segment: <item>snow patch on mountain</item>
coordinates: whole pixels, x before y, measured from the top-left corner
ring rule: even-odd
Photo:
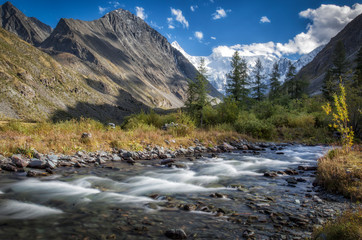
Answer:
[[[222,93],[225,93],[225,88],[227,79],[225,75],[231,71],[231,61],[234,50],[225,46],[221,46],[214,48],[212,54],[208,56],[192,56],[185,52],[185,50],[180,46],[178,42],[174,41],[171,45],[180,52],[197,68],[201,58],[204,58],[207,70],[208,79],[215,88]],[[320,46],[308,54],[303,55],[297,60],[291,60],[285,57],[275,55],[266,53],[262,54],[258,53],[254,53],[239,51],[240,55],[248,62],[248,73],[251,75],[255,67],[257,59],[259,58],[263,66],[264,70],[263,74],[266,82],[269,79],[274,63],[277,62],[279,66],[280,80],[283,82],[287,73],[289,60],[296,67],[296,71],[298,71],[304,66],[313,60],[314,57],[322,50],[324,46]]]

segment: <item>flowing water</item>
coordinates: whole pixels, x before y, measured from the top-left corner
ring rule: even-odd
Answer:
[[[320,146],[309,147],[296,145],[298,146],[287,146],[282,150],[283,156],[269,149],[258,154],[237,152],[220,154],[217,158],[203,157],[195,160],[185,159],[179,161],[185,168],[170,168],[158,165],[159,161],[141,161],[142,165],[133,166],[123,163],[112,163],[107,167],[82,168],[78,169],[70,168],[58,169],[55,175],[42,178],[28,178],[21,175],[0,175],[0,239],[140,239],[147,238],[162,239],[166,230],[176,228],[183,228],[190,238],[205,239],[234,239],[241,238],[244,228],[251,226],[230,221],[226,215],[245,216],[257,215],[258,219],[262,216],[253,209],[250,204],[270,206],[276,211],[295,211],[298,207],[295,202],[297,198],[302,199],[307,189],[311,189],[310,174],[303,177],[309,181],[298,183],[297,187],[290,187],[285,180],[288,176],[283,176],[271,179],[263,176],[266,170],[284,170],[288,168],[295,168],[299,165],[316,165],[316,161],[327,149]],[[274,227],[266,221],[261,223],[267,237],[269,228]],[[196,206],[188,211],[179,208],[184,205]],[[219,192],[219,197],[209,196]],[[239,190],[230,186],[239,185]],[[267,202],[268,198],[273,200],[272,204]],[[205,207],[210,210],[205,212]]]

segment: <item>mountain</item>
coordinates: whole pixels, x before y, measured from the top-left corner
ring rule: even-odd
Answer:
[[[9,2],[7,2],[0,6],[0,26],[5,29],[16,34],[21,38],[26,41],[36,46],[38,46],[42,42],[51,34],[52,28],[33,17],[28,17],[26,16]]]
[[[83,74],[88,74],[88,78],[92,79],[94,75],[106,76],[107,82],[118,85],[121,89],[127,92],[139,101],[148,106],[166,109],[180,107],[184,104],[188,84],[186,79],[194,79],[197,72],[195,68],[180,52],[173,48],[166,38],[152,28],[140,18],[125,10],[119,9],[107,14],[101,18],[93,21],[85,21],[70,19],[61,19],[52,33],[39,47],[50,54],[60,62]],[[221,98],[221,94],[209,84],[210,96]],[[88,72],[97,72],[92,75]]]
[[[196,67],[199,63],[201,58],[204,58],[208,71],[208,79],[218,91],[225,93],[226,78],[226,74],[230,72],[231,68],[230,64],[232,57],[223,53],[223,51],[217,48],[214,49],[211,55],[203,57],[196,56],[192,56],[186,53],[180,45],[176,41],[172,43],[173,47],[178,50]],[[262,55],[246,56],[240,55],[248,62],[248,71],[249,75],[251,75],[255,66],[256,62],[258,58],[260,59],[264,69],[263,75],[268,79],[272,70],[274,63],[277,62],[279,67],[279,72],[281,76],[280,80],[284,81],[288,68],[289,61],[291,61],[298,71],[312,60],[323,47],[324,46],[320,46],[308,54],[302,56],[297,60],[291,60],[287,58],[283,57],[279,57],[275,55]]]
[[[31,120],[36,121],[50,119],[56,120],[82,116],[96,119],[104,121],[111,120],[119,123],[123,117],[130,114],[146,108],[146,106],[135,99],[128,93],[112,82],[107,80],[104,76],[94,76],[90,79],[68,67],[62,65],[47,54],[26,42],[22,40],[16,35],[7,31],[0,27],[0,115],[1,117]]]
[[[344,45],[346,53],[346,58],[352,63],[359,49],[362,45],[362,13],[344,27],[345,28],[341,31],[334,37],[330,41],[317,55],[311,62],[301,69],[297,76],[299,78],[305,78],[310,80],[309,92],[312,94],[316,94],[320,93],[321,88],[323,79],[326,72],[328,68],[332,67],[333,55],[336,44],[338,41],[342,41]]]

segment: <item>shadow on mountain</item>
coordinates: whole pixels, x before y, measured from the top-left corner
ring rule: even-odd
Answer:
[[[133,98],[130,94],[120,89],[117,103],[113,104],[100,104],[100,105],[84,102],[78,102],[75,107],[68,107],[67,110],[58,110],[54,112],[51,118],[52,122],[56,122],[73,119],[88,118],[92,119],[97,120],[104,123],[111,122],[120,124],[124,119],[125,117],[135,113],[139,113],[141,111],[149,112],[151,108]]]

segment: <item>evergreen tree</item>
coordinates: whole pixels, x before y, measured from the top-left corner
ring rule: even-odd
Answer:
[[[348,63],[346,59],[346,55],[344,45],[342,41],[338,41],[336,44],[336,45],[333,56],[333,65],[332,71],[335,78],[336,78],[338,82],[341,76],[342,77],[345,72],[346,74]]]
[[[361,46],[358,52],[355,60],[356,64],[355,75],[354,83],[354,87],[362,87],[362,46]]]
[[[198,68],[198,72],[196,76],[195,81],[189,81],[187,95],[187,99],[185,103],[186,108],[190,115],[194,117],[199,123],[199,124],[202,128],[203,122],[203,111],[204,107],[208,105],[209,103],[207,99],[207,92],[208,94],[207,86],[208,80],[207,82],[206,74],[207,72],[204,58],[201,58],[200,63]]]
[[[325,99],[329,101],[331,101],[333,100],[333,96],[332,98],[335,88],[336,90],[336,85],[333,83],[335,82],[333,79],[333,74],[331,69],[328,69],[323,80],[322,87],[322,93]]]
[[[327,100],[331,101],[333,98],[333,94],[337,92],[340,79],[344,79],[343,75],[347,72],[348,62],[346,59],[345,49],[342,41],[337,41],[336,45],[334,50],[332,64],[333,62],[333,67],[328,69],[324,78],[323,81],[322,89],[323,95]]]
[[[241,58],[237,50],[235,52],[232,58],[231,64],[232,70],[226,75],[227,79],[226,93],[230,95],[231,99],[232,98],[239,104],[245,104],[248,98],[249,90],[247,87],[249,84],[248,79],[247,68],[247,64],[245,60]]]
[[[253,96],[257,101],[261,101],[264,97],[264,93],[267,87],[265,83],[263,83],[264,76],[262,75],[263,69],[262,63],[261,62],[259,58],[258,58],[256,63],[255,68],[253,72],[254,78],[254,85],[252,89],[253,91]]]
[[[294,65],[293,65],[291,61],[289,61],[288,64],[288,72],[287,72],[285,81],[284,86],[285,89],[287,94],[292,98],[295,98],[295,92],[296,86],[295,81],[296,69]]]
[[[270,100],[272,100],[276,98],[280,95],[279,90],[280,92],[280,80],[279,82],[280,75],[279,70],[279,66],[277,62],[275,62],[273,66],[273,68],[272,72],[270,76],[270,89],[269,96]]]

